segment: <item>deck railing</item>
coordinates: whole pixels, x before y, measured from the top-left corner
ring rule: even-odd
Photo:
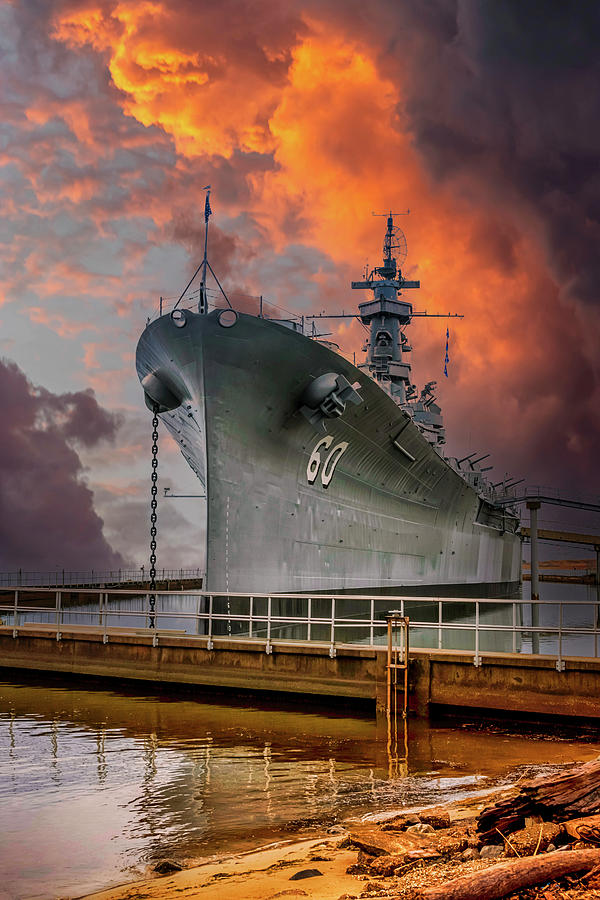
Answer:
[[[410,619],[411,646],[443,651],[458,650],[472,655],[474,665],[480,666],[483,656],[498,653],[532,653],[553,658],[559,671],[564,669],[564,657],[599,658],[600,606],[593,600],[570,602],[541,601],[533,606],[529,600],[512,600],[397,596],[215,593],[200,591],[142,593],[134,590],[81,589],[75,592],[64,589],[32,588],[8,590],[0,588],[0,624],[12,629],[15,638],[24,626],[36,624],[50,626],[59,641],[66,627],[94,626],[108,643],[112,632],[147,629],[156,644],[165,633],[193,635],[212,649],[216,642],[243,640],[263,643],[265,652],[270,654],[278,641],[327,644],[332,658],[338,645],[382,646],[385,642],[386,615],[392,608]],[[150,596],[156,597],[155,628],[150,630]]]

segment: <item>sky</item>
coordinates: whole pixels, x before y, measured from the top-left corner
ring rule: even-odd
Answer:
[[[151,422],[134,369],[135,345],[148,317],[178,296],[202,257],[204,185],[212,184],[210,261],[236,304],[258,295],[297,313],[350,310],[363,299],[348,284],[380,260],[384,221],[371,212],[411,211],[399,220],[409,243],[404,275],[422,281],[415,309],[465,315],[451,321],[448,378],[443,377],[446,319],[417,319],[411,327],[413,375],[418,387],[435,378],[446,424],[449,453],[489,452],[495,482],[509,475],[576,494],[600,495],[599,447],[600,227],[600,5],[502,0],[296,0],[273,2],[185,0],[1,0],[0,5],[0,392],[5,408],[0,446],[0,569],[109,568],[144,565],[147,554]],[[201,500],[162,500],[159,512],[159,567],[197,567],[202,544]],[[200,487],[165,432],[161,440],[161,487],[191,494]],[[350,319],[331,328],[344,352],[360,355],[364,332]]]

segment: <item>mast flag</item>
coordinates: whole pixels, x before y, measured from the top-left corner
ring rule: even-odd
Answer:
[[[446,337],[445,359],[444,372],[444,376],[448,377],[447,365],[449,361],[448,349],[449,347],[449,328],[447,328]]]
[[[205,223],[208,223],[209,216],[213,213],[210,204],[210,186],[206,186],[208,187],[204,189],[208,191],[207,192],[205,202],[205,209],[204,211]]]

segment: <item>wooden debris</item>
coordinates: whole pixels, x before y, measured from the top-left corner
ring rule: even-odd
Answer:
[[[550,778],[543,776],[522,784],[518,793],[483,811],[479,817],[478,828],[483,843],[499,842],[498,832],[505,835],[524,828],[526,818],[540,814],[545,819],[556,821],[591,815],[600,812],[600,760],[595,760]]]
[[[355,826],[342,843],[342,847],[354,846],[375,857],[382,856],[388,854],[401,854],[414,849],[426,848],[432,846],[435,835],[431,834],[413,834],[404,832],[398,833],[383,832],[379,828],[372,826]]]
[[[600,814],[566,821],[562,823],[562,827],[567,834],[575,840],[582,840],[600,844]]]
[[[522,858],[501,863],[420,891],[418,900],[474,900],[497,900],[522,889],[563,877],[566,875],[589,870],[600,864],[600,849],[548,853],[541,856]]]
[[[406,863],[424,859],[435,859],[440,857],[440,853],[432,849],[418,849],[407,851],[402,854],[398,854],[382,856],[375,859],[370,863],[369,868],[374,875],[385,876],[392,875],[396,869],[403,867]]]
[[[409,814],[401,814],[389,820],[381,826],[381,831],[403,831],[417,824],[422,824],[429,825],[435,829],[448,828],[451,822],[450,813],[445,809],[441,807],[433,807],[421,811],[418,815],[413,813]]]

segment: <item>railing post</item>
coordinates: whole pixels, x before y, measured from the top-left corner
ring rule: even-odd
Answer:
[[[19,593],[18,589],[15,589],[14,594],[14,602],[13,625],[13,638],[17,638],[18,634],[18,597]]]
[[[594,608],[595,608],[594,619],[594,655],[598,660],[598,604],[596,604]]]
[[[213,638],[213,595],[209,595],[209,609],[208,632],[207,649],[212,650],[214,646],[212,636]]]
[[[312,598],[310,597],[308,598],[307,613],[307,640],[311,642],[311,627],[312,605]]]
[[[594,656],[598,657],[598,625],[600,621],[600,545],[597,544],[593,547],[596,552],[596,604],[594,607]]]
[[[249,630],[248,635],[249,639],[252,639],[253,633],[253,622],[254,600],[253,596],[250,596],[249,601]]]
[[[541,505],[540,501],[527,500],[526,506],[530,513],[530,533],[531,555],[531,606],[532,628],[532,654],[539,654],[539,634],[538,630],[540,619],[539,594],[539,564],[538,541],[538,511]]]
[[[62,635],[60,629],[62,622],[62,596],[61,591],[56,591],[56,640],[59,641],[62,639]]]
[[[103,644],[107,644],[109,640],[107,630],[107,613],[108,597],[108,593],[106,592],[103,598],[103,617],[102,615],[103,623]]]
[[[335,597],[331,597],[331,622],[330,641],[330,645],[329,654],[330,658],[335,658],[336,654],[335,643]]]
[[[371,598],[370,603],[370,617],[369,636],[369,640],[370,646],[374,646],[374,616],[375,602],[373,598]]]
[[[513,602],[512,607],[512,650],[515,655],[517,652],[517,633],[516,629],[517,613],[517,606],[515,602]]]
[[[271,596],[268,597],[267,616],[267,637],[266,642],[265,651],[268,655],[272,653],[271,638],[271,622],[272,604],[272,600]]]
[[[443,615],[443,607],[442,600],[438,598],[438,648],[440,651],[443,647],[442,625]]]
[[[475,602],[475,647],[474,666],[479,667],[481,666],[481,659],[479,653],[479,602],[477,599]]]
[[[559,604],[559,619],[558,642],[558,658],[556,662],[556,667],[557,671],[561,672],[565,670],[565,664],[562,658],[562,638],[563,616],[563,605],[562,600]]]
[[[202,599],[202,595],[198,594],[197,596],[196,609],[196,613],[195,634],[201,634],[200,627],[201,623],[200,614]],[[164,575],[163,580],[164,582]]]

